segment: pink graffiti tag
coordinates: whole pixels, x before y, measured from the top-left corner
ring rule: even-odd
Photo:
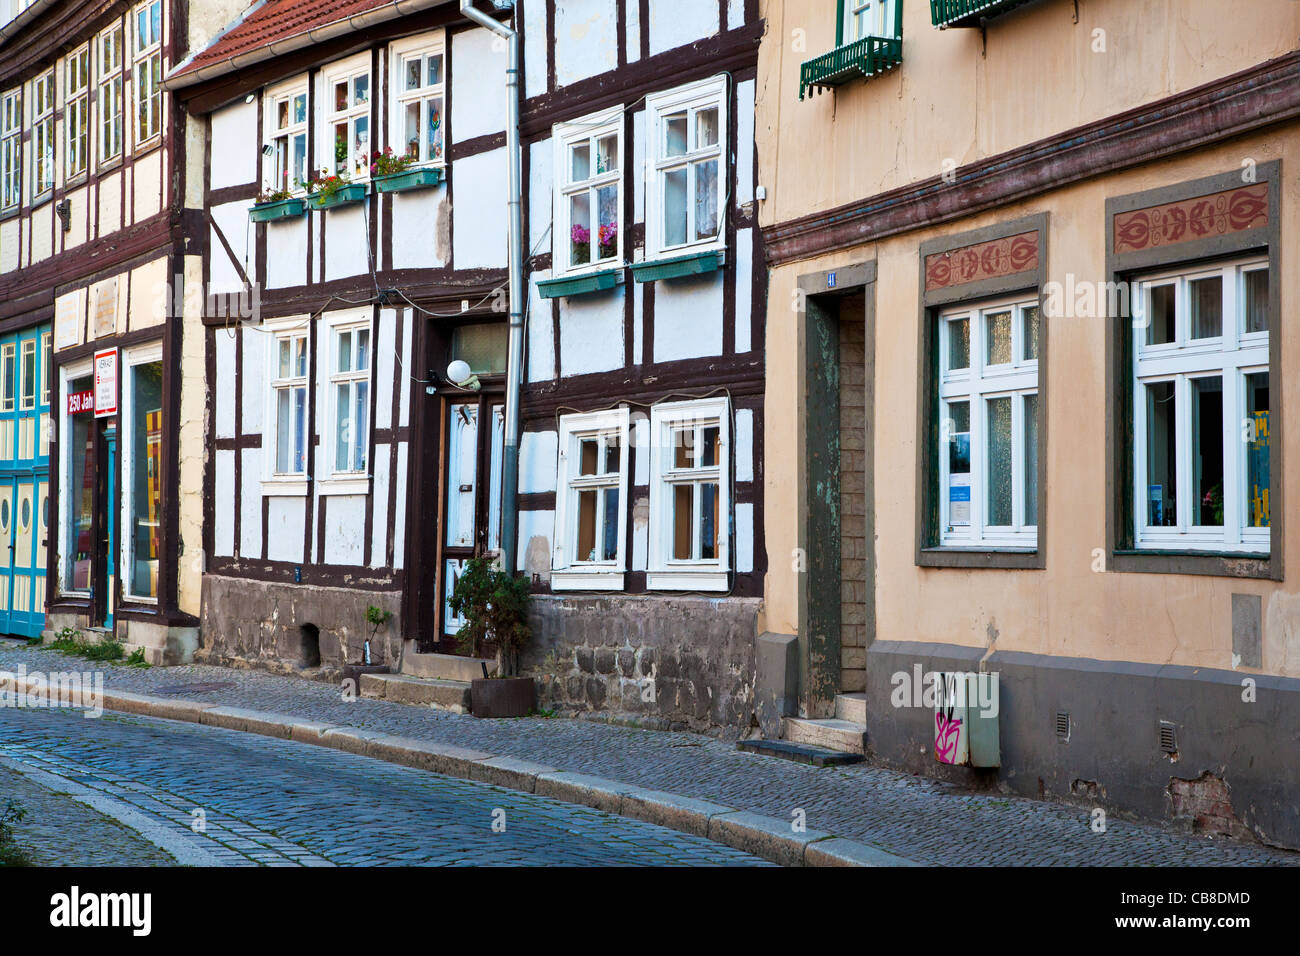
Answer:
[[[938,713],[936,717],[936,731],[935,751],[937,759],[941,762],[950,764],[955,762],[956,751],[960,733],[961,719]]]

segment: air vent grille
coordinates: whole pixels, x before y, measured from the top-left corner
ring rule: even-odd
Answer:
[[[1160,748],[1163,753],[1168,754],[1173,754],[1177,753],[1177,743],[1174,723],[1166,721],[1161,721],[1159,728]]]
[[[1070,733],[1070,716],[1068,712],[1057,712],[1056,717],[1056,734],[1059,738],[1068,740]]]

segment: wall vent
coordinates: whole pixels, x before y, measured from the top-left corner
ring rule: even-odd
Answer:
[[[1160,749],[1164,754],[1177,754],[1177,745],[1175,727],[1173,723],[1168,721],[1161,721],[1159,727]]]
[[[1056,735],[1063,740],[1068,740],[1070,733],[1070,716],[1068,712],[1057,712],[1055,725],[1056,729]]]

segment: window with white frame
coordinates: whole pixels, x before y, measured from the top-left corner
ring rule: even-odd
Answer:
[[[729,587],[731,478],[730,467],[730,406],[724,397],[658,404],[651,409],[650,486],[650,535],[647,585],[650,589],[723,591]]]
[[[161,0],[151,0],[135,8],[134,19],[133,77],[136,120],[136,144],[145,143],[161,132],[161,96],[162,66],[161,62],[162,6]]]
[[[591,413],[565,415],[560,418],[555,544],[553,554],[553,589],[618,590],[623,588],[623,573],[626,569],[626,529],[630,416],[627,407]]]
[[[335,326],[331,331],[332,347],[329,377],[331,396],[332,469],[334,474],[355,476],[367,473],[368,421],[370,402],[371,330],[368,318],[364,323]]]
[[[895,37],[897,32],[896,9],[895,5],[899,0],[842,0],[843,21],[841,25],[841,43],[846,44],[854,42],[868,36],[891,38]]]
[[[724,188],[727,120],[726,111],[727,78],[722,76],[671,91],[646,96],[649,131],[647,138],[647,256],[651,258],[689,252],[697,246],[717,246],[722,244],[722,218],[725,211]]]
[[[394,46],[394,91],[392,114],[395,152],[408,156],[417,164],[435,165],[444,162],[444,52],[441,37],[434,40],[422,37],[414,43]]]
[[[1133,425],[1135,542],[1139,548],[1268,553],[1270,548],[1269,270],[1266,259],[1252,259],[1144,276],[1133,290]]]
[[[1036,548],[1039,507],[1038,455],[1039,415],[1038,379],[1040,310],[1037,300],[1009,299],[948,310],[940,315],[938,431],[941,545],[962,548]]]
[[[68,179],[86,173],[88,166],[90,54],[88,44],[68,55],[65,61],[66,74],[64,115],[65,143],[65,174]]]
[[[98,154],[100,163],[112,161],[121,155],[123,140],[122,26],[118,24],[100,34],[96,41],[98,64],[98,88],[97,99],[98,121]]]
[[[8,209],[19,204],[21,196],[22,166],[22,102],[21,87],[5,93],[0,98],[0,208]]]
[[[123,407],[121,415],[123,437],[122,460],[121,526],[126,532],[120,540],[123,587],[130,599],[152,601],[158,598],[162,519],[161,509],[163,420],[163,367],[161,346],[153,346],[125,353],[123,357],[124,379],[122,391]]]
[[[307,451],[311,433],[307,412],[308,402],[308,329],[302,323],[272,333],[270,383],[269,448],[275,450],[270,469],[272,479],[305,479]]]
[[[368,177],[370,165],[370,112],[371,80],[368,64],[327,74],[325,85],[326,94],[325,134],[320,141],[325,143],[323,168],[325,172],[347,177],[355,180]]]
[[[616,107],[589,118],[556,126],[553,131],[558,187],[555,192],[554,221],[559,225],[555,274],[622,262],[620,221],[622,208],[622,107]]]
[[[268,96],[267,120],[269,128],[266,136],[273,149],[267,160],[268,166],[267,185],[269,190],[297,190],[303,188],[308,179],[307,152],[308,95],[305,85],[297,84],[289,88],[272,91]]]
[[[55,122],[54,117],[55,79],[53,70],[33,80],[32,129],[33,157],[33,198],[42,196],[53,188],[55,175]]]

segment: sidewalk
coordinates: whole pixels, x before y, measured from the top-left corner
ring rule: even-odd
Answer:
[[[104,667],[105,690],[285,715],[298,722],[320,722],[480,751],[715,803],[788,821],[799,808],[806,813],[807,827],[865,843],[904,858],[931,865],[1300,865],[1300,853],[1197,836],[1156,825],[1109,819],[1106,833],[1093,833],[1087,809],[994,794],[972,794],[935,781],[860,764],[835,768],[817,768],[737,751],[733,745],[699,735],[633,729],[580,720],[552,719],[484,720],[417,707],[365,699],[344,701],[337,686],[261,672],[200,665],[143,670],[120,666]],[[0,671],[93,669],[95,665],[46,651],[0,641]]]

